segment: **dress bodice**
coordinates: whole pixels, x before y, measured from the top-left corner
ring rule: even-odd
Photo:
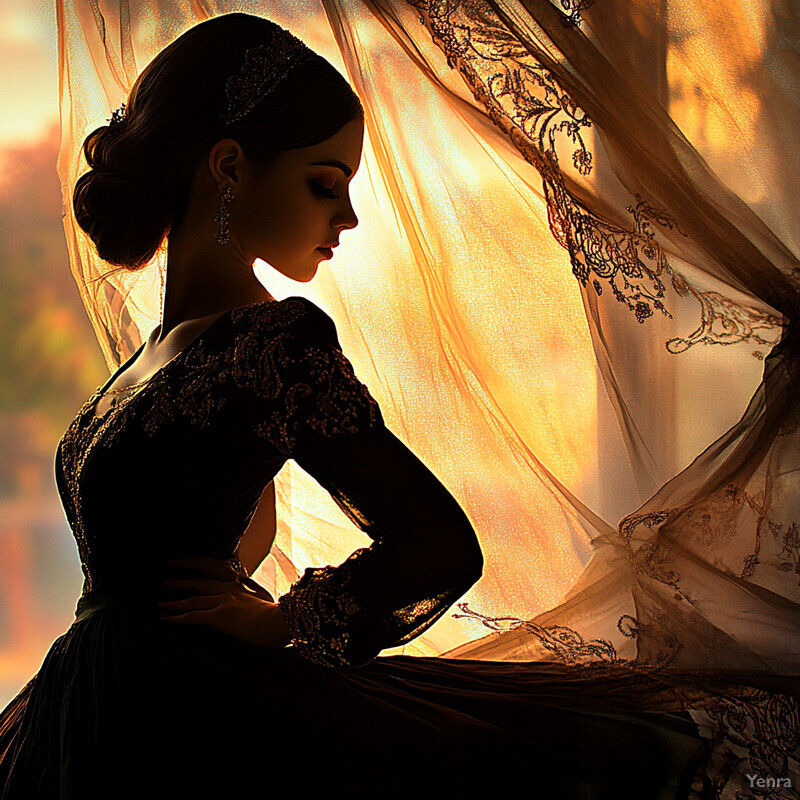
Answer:
[[[257,463],[246,442],[236,438],[232,425],[224,375],[245,316],[251,320],[267,313],[275,319],[288,305],[270,301],[223,314],[147,381],[136,387],[101,417],[94,414],[104,386],[87,400],[60,441],[55,464],[59,491],[79,549],[86,590],[121,588],[122,584],[145,586],[149,577],[158,578],[158,567],[171,558],[186,554],[230,558],[257,505],[260,490],[282,466],[280,456]],[[138,357],[142,347],[106,383],[110,384]]]
[[[281,605],[298,642],[308,642],[307,653],[335,665],[374,656],[381,649],[412,637],[428,626],[474,582],[480,573],[481,556],[469,521],[438,480],[386,429],[378,405],[342,353],[332,320],[309,300],[293,297],[280,301],[270,300],[225,312],[154,375],[101,416],[94,414],[104,386],[88,399],[58,445],[57,484],[79,548],[86,592],[149,597],[157,591],[169,560],[189,555],[232,559],[264,488],[291,457],[327,489],[341,508],[376,543],[353,554],[342,566],[308,569]],[[107,381],[107,386],[136,359],[141,349]]]

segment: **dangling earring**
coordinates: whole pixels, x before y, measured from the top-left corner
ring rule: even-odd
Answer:
[[[221,245],[226,245],[230,242],[229,219],[230,213],[228,204],[235,198],[231,187],[227,186],[221,195],[220,206],[215,217],[218,227],[216,241]]]

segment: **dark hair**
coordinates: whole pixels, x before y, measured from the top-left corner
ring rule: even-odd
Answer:
[[[227,137],[239,142],[247,158],[260,165],[268,165],[280,151],[309,147],[326,140],[364,112],[359,99],[343,76],[326,60],[317,54],[295,66],[281,82],[239,122],[227,126],[220,119],[227,109],[226,83],[231,76],[241,73],[247,49],[269,41],[279,26],[265,18],[237,13],[212,18],[192,27],[158,54],[137,79],[131,91],[122,122],[101,126],[87,136],[82,149],[91,170],[78,179],[72,199],[77,222],[93,241],[100,257],[109,263],[134,270],[143,266],[152,258],[171,228],[179,223],[186,206],[191,179],[198,165],[215,142]]]

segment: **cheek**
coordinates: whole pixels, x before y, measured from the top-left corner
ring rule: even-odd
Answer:
[[[298,221],[292,212],[291,208],[284,204],[276,204],[262,210],[260,217],[260,240],[272,251],[283,252],[291,248],[292,241],[296,240],[297,236]]]
[[[310,239],[315,240],[320,236],[320,229],[325,226],[325,218],[324,207],[318,200],[305,197],[298,197],[292,204],[287,204],[282,213],[284,238],[291,235],[298,244],[303,244]]]
[[[324,205],[317,198],[309,197],[309,191],[305,186],[301,186],[290,192],[284,191],[279,196],[271,196],[260,205],[258,215],[259,237],[266,248],[276,257],[289,257],[297,250],[305,251],[320,245],[329,233]]]

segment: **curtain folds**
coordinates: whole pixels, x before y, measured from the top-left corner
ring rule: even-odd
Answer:
[[[334,317],[344,349],[382,407],[387,424],[442,478],[475,523],[487,559],[484,577],[454,611],[403,652],[504,660],[553,659],[608,669],[619,663],[695,683],[706,723],[739,759],[739,783],[726,777],[725,792],[749,787],[742,771],[759,757],[797,776],[798,688],[800,684],[800,335],[800,238],[796,226],[800,169],[793,142],[800,119],[797,64],[800,21],[789,0],[560,0],[312,0],[270,4],[268,13],[345,73],[365,105],[367,127],[363,165],[352,187],[359,223],[305,293]],[[236,11],[263,14],[263,5],[245,0],[176,4],[161,0],[58,0],[63,139],[59,162],[72,269],[110,368],[129,356],[158,321],[165,249],[141,273],[110,275],[74,222],[70,199],[76,179],[86,168],[78,148],[86,134],[109,118],[147,62],[177,34],[209,16]],[[259,578],[282,593],[305,567],[338,562],[364,541],[308,476],[289,464],[278,479],[279,535]],[[260,264],[259,274],[276,297],[299,292]]]
[[[638,639],[637,658],[685,666],[797,674],[799,636],[791,636],[800,622],[793,543],[797,535],[796,477],[790,453],[797,451],[797,378],[795,324],[798,308],[797,260],[740,199],[722,185],[652,97],[617,72],[577,27],[563,24],[563,16],[548,1],[525,0],[523,4],[484,3],[447,4],[415,3],[433,37],[470,86],[475,97],[543,176],[551,230],[569,253],[573,269],[583,288],[593,339],[607,388],[627,414],[628,454],[638,462],[636,406],[652,402],[652,393],[635,392],[618,380],[615,366],[631,355],[631,341],[616,336],[618,321],[606,317],[597,299],[606,287],[643,322],[688,300],[708,314],[705,345],[730,343],[715,336],[714,321],[730,337],[740,319],[752,315],[738,341],[764,346],[760,333],[781,319],[760,305],[781,311],[784,327],[783,341],[765,361],[764,379],[742,419],[609,534],[602,539],[625,549],[636,615],[632,630]],[[622,217],[613,200],[625,196],[608,174],[592,177],[593,154],[581,139],[581,127],[597,126],[605,157],[630,198],[631,223],[626,226],[607,221]],[[714,278],[720,281],[716,303],[703,303],[706,292],[695,284]],[[668,354],[678,355],[697,342],[675,336],[665,342]],[[567,169],[585,178],[577,191],[562,178]],[[492,657],[513,656],[499,644],[502,637],[491,637]],[[682,641],[681,626],[694,631],[694,647]],[[560,154],[558,136],[572,153],[571,164]],[[594,583],[594,577],[572,589],[573,596]],[[766,637],[761,625],[769,618],[772,633]],[[473,645],[459,652],[478,653]]]

